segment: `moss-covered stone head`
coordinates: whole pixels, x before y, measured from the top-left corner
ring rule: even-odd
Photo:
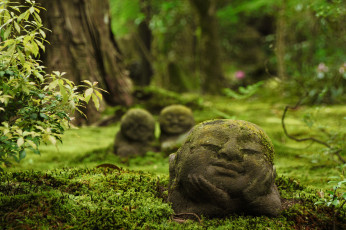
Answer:
[[[274,154],[274,149],[270,139],[260,127],[252,123],[242,120],[220,119],[203,122],[201,123],[194,128],[187,139],[187,145],[191,145],[192,149],[196,146],[214,146],[215,149],[220,148],[232,150],[232,152],[237,151],[240,155],[235,157],[244,158],[244,156],[249,155],[256,152],[261,154],[268,163],[273,164]],[[232,160],[233,156],[227,156]],[[224,151],[219,151],[220,155]]]
[[[277,215],[281,206],[280,198],[276,187],[274,183],[276,174],[273,165],[274,150],[270,140],[263,130],[254,124],[245,121],[224,119],[204,122],[194,127],[183,146],[175,154],[170,156],[170,199],[176,212],[192,212],[209,216],[224,216],[230,213],[246,213],[263,215]]]
[[[186,132],[193,127],[194,123],[193,113],[192,112],[188,107],[181,105],[172,105],[164,108],[161,112],[159,116],[159,120],[161,131],[166,134],[180,134]]]
[[[121,122],[121,132],[125,137],[135,141],[150,141],[154,139],[155,125],[155,121],[152,115],[147,111],[143,109],[135,108],[136,109],[131,109],[122,117]]]

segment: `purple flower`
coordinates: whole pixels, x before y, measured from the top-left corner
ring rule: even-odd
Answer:
[[[237,71],[235,74],[235,78],[237,79],[241,79],[245,78],[245,72],[244,72],[240,70],[241,71]]]

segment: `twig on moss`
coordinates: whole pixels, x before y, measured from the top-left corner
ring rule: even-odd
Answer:
[[[285,119],[287,112],[289,109],[294,110],[298,108],[301,104],[303,100],[303,98],[301,98],[294,106],[286,105],[281,119],[282,127],[286,136],[291,139],[298,142],[311,141],[314,143],[318,143],[325,146],[330,149],[332,149],[332,146],[325,142],[315,138],[314,137],[300,138],[295,137],[289,134],[286,128],[285,122]],[[332,153],[335,154],[342,163],[346,163],[346,161],[340,154],[340,152],[343,150],[341,149],[337,149]]]
[[[187,219],[191,219],[191,217],[189,218],[185,216],[192,216],[196,218],[199,222],[200,224],[202,221],[198,215],[194,213],[180,213],[178,214],[174,214],[172,218],[173,221],[180,223],[184,223]]]

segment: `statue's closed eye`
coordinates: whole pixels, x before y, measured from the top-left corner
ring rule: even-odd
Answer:
[[[200,146],[202,146],[207,149],[212,151],[217,152],[221,149],[221,146],[220,146],[213,144],[209,143],[205,143]]]
[[[247,154],[255,154],[262,153],[260,151],[253,149],[243,148],[245,149],[241,149],[242,153]]]
[[[179,115],[178,118],[179,122],[181,122],[185,121],[186,117],[187,116],[181,115]]]

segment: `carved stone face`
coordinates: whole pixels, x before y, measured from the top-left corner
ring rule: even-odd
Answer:
[[[141,109],[130,109],[124,116],[121,121],[121,133],[127,138],[134,141],[150,141],[154,138],[155,126],[155,121],[151,114],[145,110]]]
[[[193,115],[190,109],[182,105],[172,105],[163,109],[160,114],[159,119],[160,127],[162,132],[166,134],[173,134],[171,135],[180,134],[186,132],[190,129],[191,129],[194,124],[194,120]]]
[[[274,152],[270,140],[260,128],[248,122],[231,120],[216,120],[203,123],[195,127],[185,143],[175,156],[171,156],[170,167],[170,178],[171,182],[170,191],[170,200],[177,212],[184,211],[193,211],[196,213],[212,216],[221,216],[227,213],[238,212],[252,212],[262,214],[275,215],[280,207],[280,200],[274,183],[275,177],[275,172],[272,161]],[[264,201],[264,206],[271,207],[267,210],[262,207]],[[189,203],[190,208],[184,204]],[[256,209],[257,206],[262,208]]]

